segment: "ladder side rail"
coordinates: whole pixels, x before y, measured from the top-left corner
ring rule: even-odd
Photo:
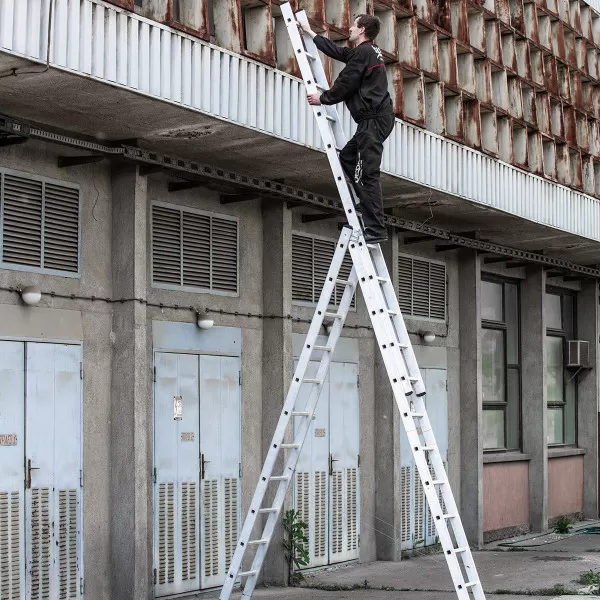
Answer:
[[[323,105],[328,115],[336,120],[330,121],[338,150],[340,150],[347,144],[347,137],[343,128],[339,112],[335,105]],[[321,60],[314,60],[312,63],[312,73],[318,87],[316,91],[321,92],[330,88],[329,83]],[[317,58],[319,51],[312,37],[304,32],[297,31],[304,42],[306,51],[313,56]],[[303,10],[295,14],[295,21],[308,21],[307,13]]]
[[[336,140],[327,117],[329,114],[322,105],[312,107],[324,145],[334,178],[348,221],[353,229],[359,229],[360,225],[352,203],[352,199],[336,149]],[[312,72],[294,16],[288,3],[280,5],[285,21],[308,94],[317,93],[317,88],[313,78]],[[336,123],[340,123],[338,115]],[[317,60],[312,62],[321,62]]]
[[[253,530],[268,486],[270,477],[279,453],[279,447],[285,435],[302,380],[306,372],[314,344],[318,336],[326,312],[335,288],[337,278],[347,250],[350,231],[344,228],[341,234],[308,332],[304,349],[301,353],[273,438],[241,532],[238,541],[220,598],[224,600],[228,599],[231,593],[238,573],[241,568],[244,553]],[[341,299],[349,306],[356,287],[348,286]]]
[[[409,376],[400,347],[397,342],[397,336],[387,312],[387,305],[380,285],[375,275],[376,274],[368,248],[364,243],[351,241],[350,251],[359,276],[359,281],[370,315],[376,336],[398,407],[401,412],[407,435],[424,489],[427,500],[436,512],[441,513],[441,507],[433,481],[432,473],[426,461],[423,450],[413,450],[422,446],[414,419],[410,414],[409,398],[414,393],[409,380]],[[459,600],[468,600],[469,594],[456,554],[451,551],[454,547],[446,522],[442,519],[436,521],[437,528]],[[392,373],[400,374],[400,378],[394,377]],[[395,340],[394,345],[389,344]],[[427,486],[424,482],[430,482]]]
[[[311,419],[307,418],[303,422],[297,435],[293,440],[295,444],[299,442],[299,448],[289,449],[283,472],[284,476],[289,474],[289,478],[280,481],[273,502],[273,506],[282,507],[286,497],[288,489],[291,484],[300,454],[311,426]],[[250,597],[258,581],[258,576],[267,553],[270,543],[259,545],[250,570],[256,572],[256,575],[249,576],[244,587],[243,597]],[[340,302],[339,309],[340,314],[347,315],[353,297],[357,286],[357,274],[353,267],[349,279],[354,285],[347,286]],[[306,406],[304,410],[312,415],[316,409],[323,384],[313,384]],[[271,540],[276,527],[280,511],[269,514],[261,539]],[[324,381],[331,364],[333,352],[324,352],[315,378]],[[336,324],[332,328],[326,346],[335,347],[342,331],[344,319],[336,319]]]
[[[393,323],[400,340],[409,340],[409,336],[404,319],[402,315],[397,296],[381,249],[379,247],[370,252],[373,259],[374,265],[378,275],[386,277],[388,281],[382,285],[382,290],[389,308],[396,313],[392,318]],[[425,394],[425,386],[424,386],[412,344],[408,343],[406,348],[403,351],[403,355],[406,362],[408,371],[411,376],[415,376],[419,374],[420,385],[413,386],[417,395]]]

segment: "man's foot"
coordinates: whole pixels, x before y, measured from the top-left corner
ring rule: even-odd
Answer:
[[[365,233],[364,238],[366,243],[371,244],[379,244],[384,243],[388,241],[388,237],[386,233],[376,235],[369,233]]]

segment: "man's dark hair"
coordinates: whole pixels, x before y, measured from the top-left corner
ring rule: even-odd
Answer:
[[[357,17],[357,25],[362,28],[365,27],[365,35],[368,39],[372,41],[376,38],[380,31],[381,27],[381,22],[378,16],[370,15],[366,14],[362,14]]]

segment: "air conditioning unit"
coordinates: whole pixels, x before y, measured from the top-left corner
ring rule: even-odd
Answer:
[[[567,355],[566,368],[590,368],[589,345],[589,341],[579,340],[567,340]]]

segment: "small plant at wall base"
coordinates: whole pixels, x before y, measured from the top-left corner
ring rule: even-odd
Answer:
[[[554,532],[560,534],[568,534],[572,528],[572,522],[570,518],[566,516],[561,516],[555,520],[554,525]]]
[[[288,585],[294,586],[304,580],[304,576],[296,570],[309,564],[309,555],[305,545],[309,542],[305,532],[309,525],[299,519],[299,513],[292,509],[286,511],[283,519],[284,535],[283,545],[285,552],[285,556],[288,566]]]

